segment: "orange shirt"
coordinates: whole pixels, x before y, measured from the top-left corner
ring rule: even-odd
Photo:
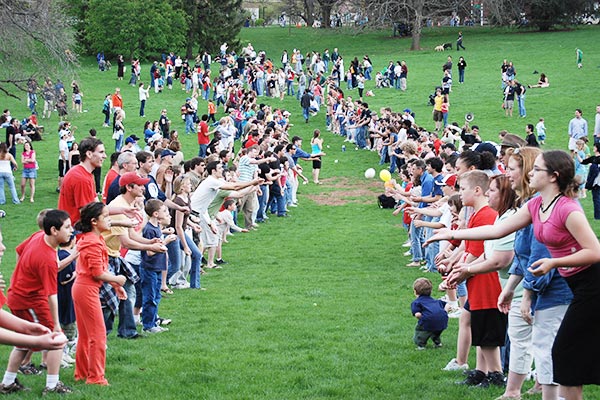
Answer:
[[[208,111],[209,115],[212,114],[216,114],[216,107],[213,102],[209,102],[208,105]]]

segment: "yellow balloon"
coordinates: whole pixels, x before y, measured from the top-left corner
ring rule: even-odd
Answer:
[[[382,181],[387,182],[391,179],[391,172],[390,174],[389,170],[381,170],[379,176]]]

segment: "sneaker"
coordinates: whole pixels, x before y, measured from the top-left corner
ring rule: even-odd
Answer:
[[[171,319],[158,317],[157,320],[157,325],[161,326],[165,326],[171,324],[172,320]]]
[[[487,379],[487,375],[482,371],[478,370],[474,370],[462,381],[455,382],[457,383],[455,384],[470,386],[485,387],[489,386],[489,383]],[[487,386],[482,386],[486,384]]]
[[[410,240],[406,241],[403,245],[402,243],[402,247],[411,247],[412,244]]]
[[[462,310],[461,308],[457,307],[449,307],[447,312],[449,318],[458,318],[461,316]]]
[[[425,350],[425,347],[423,346],[419,346],[415,349],[420,351],[421,350]]]
[[[165,332],[168,331],[168,328],[164,328],[160,326],[156,326],[149,329],[144,329],[144,332],[152,334]]]
[[[16,393],[22,391],[30,391],[30,389],[25,387],[21,384],[17,378],[15,378],[15,381],[9,385],[6,385],[0,384],[0,394],[7,394]]]
[[[63,359],[61,359],[60,365],[60,369],[61,368],[65,369],[73,367],[73,364],[71,364],[67,362]]]
[[[469,368],[467,363],[463,364],[458,364],[457,360],[454,357],[442,370],[446,371],[450,371],[467,370]]]
[[[62,360],[63,360],[68,363],[72,364],[75,363],[75,359],[74,359],[67,353],[63,353],[63,355]]]
[[[411,256],[412,254],[411,250],[410,249],[408,250],[402,254],[405,256]]]
[[[28,364],[20,366],[18,372],[23,374],[24,375],[39,375],[43,373],[31,363]]]
[[[421,265],[419,261],[414,261],[406,265],[406,267],[420,267]]]
[[[180,282],[172,286],[173,289],[188,289],[190,288],[190,284],[187,282]]]
[[[215,262],[216,264],[221,265],[227,264],[227,262],[222,259],[216,259]]]
[[[63,394],[69,394],[73,392],[73,390],[69,387],[65,385],[60,381],[58,381],[57,385],[53,388],[51,389],[47,387],[43,390],[42,395],[44,396],[50,393]]]
[[[441,342],[439,343],[434,344],[434,347],[437,348],[441,348],[443,345]]]
[[[494,372],[488,373],[487,379],[491,385],[497,386],[500,387],[506,387],[506,378],[502,372],[498,371]]]

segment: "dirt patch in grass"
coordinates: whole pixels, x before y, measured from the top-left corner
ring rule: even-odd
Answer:
[[[319,205],[330,206],[341,206],[352,203],[374,202],[377,195],[382,193],[383,187],[382,183],[376,180],[360,181],[351,181],[347,178],[342,177],[338,178],[331,178],[321,180],[323,188],[328,191],[317,194],[309,194],[305,196]]]

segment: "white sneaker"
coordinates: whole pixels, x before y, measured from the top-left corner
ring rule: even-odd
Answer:
[[[467,370],[469,368],[467,363],[463,364],[458,364],[457,360],[454,357],[442,370],[446,371],[450,371]]]
[[[75,363],[75,359],[74,359],[67,353],[63,353],[62,360],[63,361],[67,363],[71,364]]]
[[[449,319],[450,318],[459,318],[462,312],[462,309],[457,307],[449,307],[447,311]]]
[[[408,250],[402,254],[405,256],[410,256],[412,254],[410,249]]]
[[[411,247],[412,244],[410,240],[406,241],[402,246],[403,247]]]

